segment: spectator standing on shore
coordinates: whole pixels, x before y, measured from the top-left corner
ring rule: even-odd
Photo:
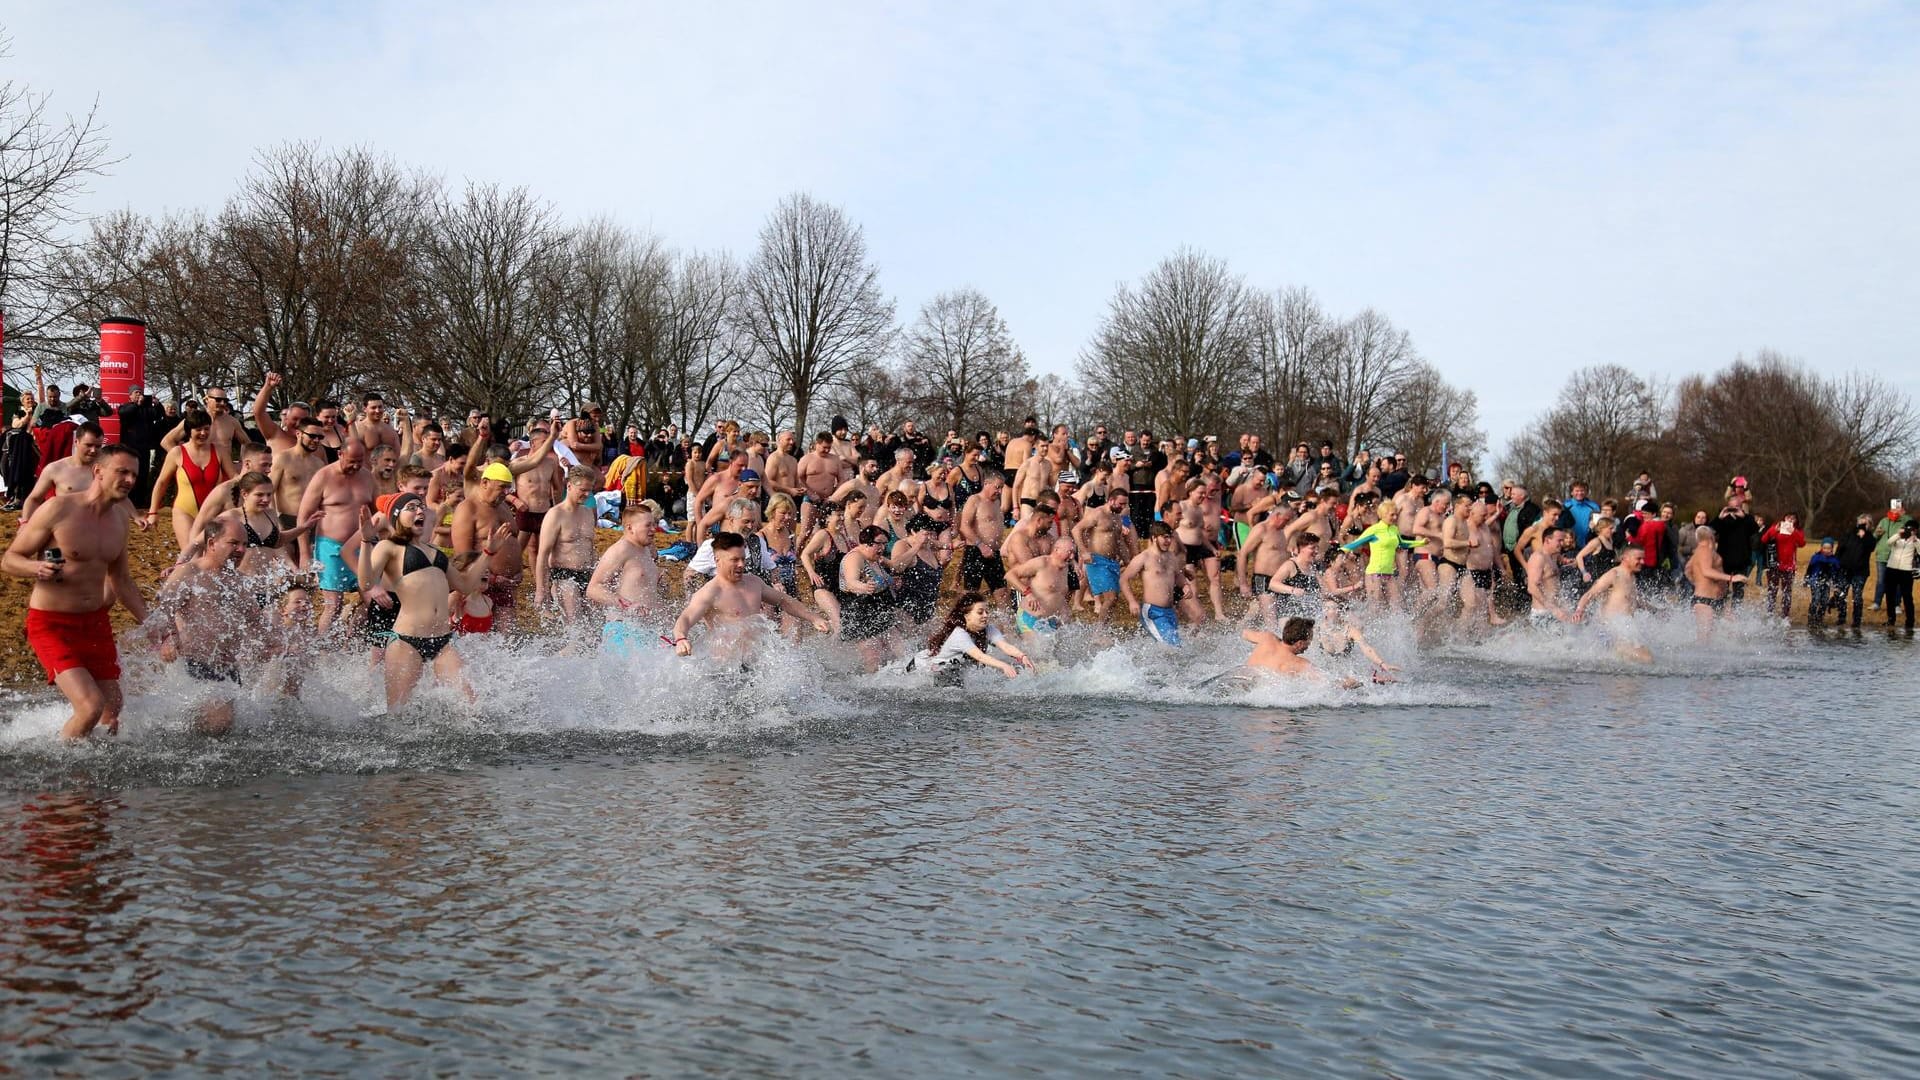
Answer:
[[[1842,620],[1848,619],[1847,597],[1851,597],[1850,626],[1860,628],[1865,600],[1865,587],[1875,559],[1876,542],[1873,531],[1874,525],[1871,515],[1862,513],[1847,533],[1840,538],[1836,552],[1843,583],[1837,587],[1836,604],[1840,607]]]
[[[1759,528],[1755,520],[1745,509],[1742,501],[1736,497],[1729,500],[1713,524],[1714,542],[1722,563],[1721,570],[1733,577],[1729,601],[1736,606],[1744,602],[1744,595],[1747,579],[1754,562],[1755,542],[1759,534]]]
[[[1885,599],[1890,543],[1905,524],[1914,520],[1906,512],[1900,499],[1893,499],[1886,514],[1876,526],[1874,534],[1877,541],[1874,556],[1878,571],[1876,575],[1872,610],[1880,610]]]
[[[1806,534],[1798,527],[1797,514],[1789,512],[1762,534],[1761,541],[1771,556],[1766,574],[1767,592],[1767,610],[1769,615],[1790,616],[1791,600],[1794,579],[1797,568],[1797,552],[1806,542]]]

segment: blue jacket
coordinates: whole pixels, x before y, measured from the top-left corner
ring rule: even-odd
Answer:
[[[1809,585],[1824,581],[1837,584],[1845,575],[1837,555],[1817,552],[1812,556],[1807,568],[1805,578]]]
[[[1576,550],[1586,544],[1589,538],[1590,520],[1600,509],[1599,504],[1590,498],[1576,499],[1569,498],[1563,503],[1563,507],[1572,516],[1576,542]]]

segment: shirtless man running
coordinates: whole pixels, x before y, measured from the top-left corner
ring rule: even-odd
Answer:
[[[1061,539],[1054,542],[1051,551],[1009,568],[1007,577],[1020,594],[1019,610],[1016,615],[1016,627],[1023,637],[1049,634],[1058,630],[1069,613],[1069,570],[1074,558],[1074,546],[1071,540]]]
[[[1128,520],[1129,492],[1117,479],[1107,492],[1104,502],[1089,507],[1071,533],[1073,540],[1083,553],[1082,557],[1088,589],[1092,596],[1096,618],[1105,621],[1118,594],[1121,569],[1131,561],[1139,546],[1134,529]]]
[[[578,620],[582,598],[589,586],[595,566],[594,542],[596,523],[595,508],[590,497],[597,479],[595,471],[583,465],[568,469],[566,497],[547,513],[540,532],[535,564],[535,605],[543,607],[549,595],[557,595],[565,620],[570,623]]]
[[[1526,564],[1527,574],[1527,586],[1532,603],[1531,618],[1537,622],[1552,620],[1567,622],[1579,621],[1561,605],[1560,598],[1559,555],[1571,545],[1572,533],[1557,526],[1549,526],[1543,532]]]
[[[797,462],[795,469],[801,504],[800,538],[802,543],[810,535],[815,522],[826,515],[818,509],[831,500],[834,493],[848,477],[851,471],[845,460],[834,452],[833,436],[825,431],[815,437],[813,450]]]
[[[1180,646],[1177,609],[1191,581],[1191,570],[1184,560],[1172,529],[1163,522],[1155,522],[1149,530],[1149,543],[1129,563],[1121,577],[1121,590],[1130,610],[1155,639],[1172,646]],[[1142,579],[1142,597],[1137,599],[1131,587],[1133,578]]]
[[[23,522],[0,563],[9,575],[33,581],[25,627],[27,642],[74,711],[61,730],[62,739],[83,739],[98,725],[117,733],[122,702],[119,664],[109,614],[115,598],[140,622],[146,618],[147,607],[131,577],[125,545],[134,515],[126,502],[138,478],[138,463],[134,452],[114,444],[102,449],[93,461],[94,481],[85,491],[49,498],[29,522]]]
[[[252,607],[247,602],[251,586],[239,570],[239,563],[248,546],[242,517],[235,515],[209,520],[198,535],[198,554],[169,578],[154,604],[169,615],[169,624],[163,634],[168,650],[179,655],[191,680],[211,685],[211,691],[196,704],[196,728],[201,734],[222,735],[232,728],[235,701],[243,684],[239,663],[243,650],[257,643],[262,626],[239,615]]]
[[[1580,600],[1575,609],[1575,622],[1584,619],[1590,606],[1599,601],[1604,632],[1613,643],[1616,654],[1625,659],[1641,663],[1652,663],[1653,657],[1649,649],[1634,636],[1629,619],[1639,605],[1636,576],[1644,565],[1644,550],[1638,547],[1626,547],[1620,554],[1618,564],[1600,577]]]
[[[1220,559],[1214,545],[1214,535],[1217,531],[1218,517],[1206,483],[1196,483],[1174,510],[1178,519],[1175,535],[1183,546],[1187,565],[1199,567],[1206,575],[1208,593],[1215,619],[1225,621],[1225,616],[1220,577]]]
[[[1004,477],[1000,471],[990,469],[985,472],[982,489],[970,497],[961,508],[958,530],[962,542],[967,545],[962,555],[961,578],[963,588],[968,591],[980,591],[985,587],[996,602],[1004,601],[1007,590],[1000,550],[1005,521],[1002,500]]]
[[[1736,576],[1726,573],[1718,550],[1714,531],[1710,526],[1702,525],[1695,529],[1697,547],[1685,568],[1685,575],[1692,589],[1690,602],[1699,641],[1705,641],[1711,637],[1716,619],[1725,612],[1728,594]]]
[[[51,496],[79,493],[92,485],[94,476],[93,465],[105,441],[104,432],[97,422],[89,421],[75,429],[71,455],[46,465],[32,490],[22,504],[20,518],[22,522],[29,520],[36,509]]]
[[[763,620],[760,612],[768,604],[812,625],[818,634],[830,631],[828,621],[780,589],[746,572],[745,537],[725,530],[714,533],[712,545],[716,568],[715,576],[692,596],[670,632],[676,653],[684,657],[693,654],[688,634],[695,623],[704,623],[709,631],[709,647],[717,658],[742,662],[750,657]]]
[[[506,492],[514,485],[515,477],[508,464],[496,461],[487,464],[467,487],[469,494],[455,508],[452,529],[452,541],[456,554],[477,551],[487,558],[488,586],[485,595],[492,604],[493,627],[503,632],[514,630],[516,593],[525,568],[523,549],[516,540],[505,538],[515,518],[505,502]]]
[[[367,451],[360,441],[349,439],[342,446],[337,461],[318,470],[305,491],[294,521],[304,522],[316,512],[323,513],[313,539],[313,565],[317,571],[322,600],[317,630],[324,636],[340,613],[344,592],[358,590],[359,581],[351,568],[358,563],[358,549],[348,550],[349,545],[358,545],[361,535],[361,514],[370,508],[376,495],[374,480],[366,469]]]
[[[664,601],[661,570],[655,558],[654,533],[660,516],[658,506],[649,499],[622,507],[622,537],[601,555],[587,587],[586,598],[604,609],[606,617],[602,639],[603,648],[617,655],[632,655],[653,640],[653,632],[644,628],[660,610]]]

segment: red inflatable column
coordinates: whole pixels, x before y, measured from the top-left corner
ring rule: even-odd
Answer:
[[[126,317],[109,317],[100,324],[100,356],[99,393],[102,400],[115,409],[128,402],[130,387],[143,386],[146,348],[146,324],[141,319]],[[116,412],[101,421],[108,443],[118,442],[120,437],[120,423]]]

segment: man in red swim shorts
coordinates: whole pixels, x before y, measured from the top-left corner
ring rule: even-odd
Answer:
[[[92,464],[92,487],[51,498],[22,526],[5,553],[3,567],[7,574],[34,581],[25,626],[28,643],[74,710],[61,732],[62,739],[83,739],[98,725],[117,733],[122,703],[119,665],[109,617],[113,597],[141,622],[148,608],[131,578],[126,551],[128,533],[135,516],[126,500],[139,476],[135,453],[120,445],[102,447]]]

